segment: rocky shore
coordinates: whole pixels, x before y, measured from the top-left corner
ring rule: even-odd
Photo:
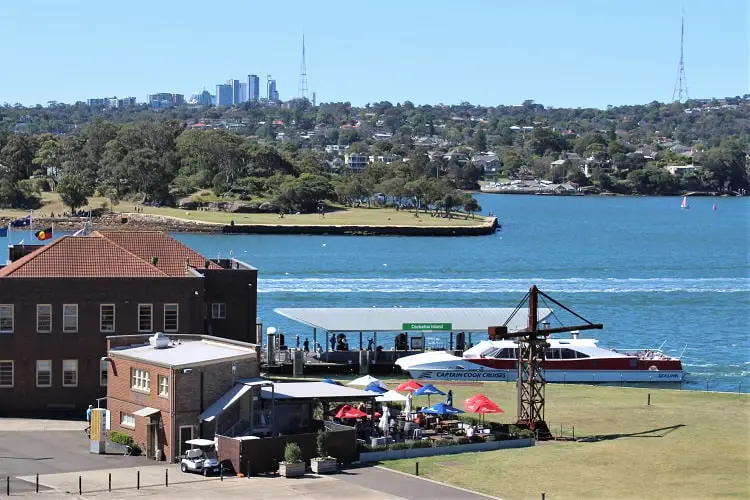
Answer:
[[[496,218],[489,218],[474,226],[416,226],[394,225],[387,226],[347,225],[307,225],[277,224],[242,224],[228,225],[221,223],[194,221],[173,217],[131,213],[103,215],[92,219],[93,230],[150,231],[156,230],[168,232],[238,234],[341,235],[386,235],[409,236],[477,236],[493,234],[500,226]],[[83,227],[88,219],[83,217],[51,218],[34,218],[34,229],[53,227],[58,230],[75,231]],[[7,218],[0,218],[0,227],[8,225],[11,219]],[[20,235],[26,228],[19,228]]]

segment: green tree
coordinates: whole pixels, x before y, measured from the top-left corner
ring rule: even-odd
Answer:
[[[480,128],[477,133],[473,135],[472,141],[472,145],[476,152],[482,152],[487,151],[487,139],[484,129]]]
[[[88,203],[88,196],[90,192],[90,188],[86,179],[82,173],[73,171],[65,171],[60,177],[57,190],[64,205],[70,207],[71,213],[75,213],[78,208],[80,208]]]

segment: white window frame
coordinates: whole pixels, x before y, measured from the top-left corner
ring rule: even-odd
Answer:
[[[169,377],[162,375],[158,375],[158,395],[162,397],[169,397]]]
[[[0,388],[13,388],[15,380],[15,365],[14,360],[0,360],[0,366],[9,363],[10,365],[10,373],[11,375],[10,384],[0,384]],[[0,372],[2,371],[0,368]]]
[[[62,362],[62,387],[78,387],[79,374],[78,359],[64,359]],[[74,383],[66,382],[65,377],[66,371],[72,371],[70,370],[66,370],[66,363],[69,363],[72,362],[75,369],[71,372],[75,373],[75,379]]]
[[[99,365],[99,383],[100,387],[107,387],[108,379],[108,367],[109,361],[105,360],[100,360]]]
[[[212,303],[211,311],[211,315],[212,319],[226,319],[226,303]]]
[[[138,332],[149,333],[153,331],[153,304],[141,303],[143,304],[138,304],[138,318],[137,316],[138,324]],[[150,324],[148,329],[141,329],[141,315],[142,309],[144,310],[148,309],[149,313]]]
[[[150,374],[148,370],[137,368],[131,368],[130,375],[130,385],[131,389],[136,391],[150,393]]]
[[[121,412],[120,417],[120,426],[130,429],[135,429],[136,423],[134,415],[129,413]]]
[[[79,311],[78,304],[63,304],[62,309],[63,313],[63,317],[62,321],[63,325],[63,333],[78,333],[78,323]],[[70,329],[67,324],[66,319],[72,316],[67,311],[68,307],[75,311],[75,316],[74,314],[75,322],[75,329]]]
[[[51,333],[52,329],[52,304],[37,304],[36,329],[37,333]],[[45,329],[40,328],[40,316],[41,318],[40,309],[45,308],[47,309],[47,315],[49,319],[48,322],[48,327]]]
[[[163,313],[163,328],[164,332],[179,332],[179,303],[165,303]],[[168,328],[167,323],[167,315],[168,309],[172,310],[170,309],[174,308],[175,318],[174,324],[175,324],[174,328]]]
[[[116,308],[115,304],[107,303],[103,304],[100,304],[100,333],[114,333],[116,329]],[[104,319],[104,307],[111,307],[112,314],[111,315],[111,328],[105,328]]]
[[[15,318],[14,317],[14,304],[0,304],[0,333],[14,333]],[[3,321],[3,317],[9,313],[10,319],[10,329],[2,327]]]
[[[43,388],[52,387],[52,360],[36,360],[36,387]],[[47,370],[45,370],[49,377],[49,381],[45,384],[41,384],[39,380],[40,373],[45,373],[40,370],[40,363],[47,363]]]

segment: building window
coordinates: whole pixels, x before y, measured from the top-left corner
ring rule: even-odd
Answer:
[[[138,332],[151,332],[153,329],[153,306],[150,304],[138,304]]]
[[[13,333],[14,329],[14,305],[10,304],[0,304],[0,333]]]
[[[106,360],[100,360],[100,385],[101,387],[105,387],[107,386],[108,376],[108,361]]]
[[[110,333],[115,332],[115,304],[100,304],[100,332],[105,333]]]
[[[179,322],[178,318],[179,314],[179,304],[164,304],[164,332],[177,332],[178,330]]]
[[[63,360],[63,387],[77,387],[78,383],[78,360]]]
[[[131,388],[137,390],[148,392],[150,392],[150,375],[148,371],[140,369],[131,368]]]
[[[135,428],[135,416],[131,414],[121,413],[121,415],[120,422],[121,426],[133,429]]]
[[[212,319],[226,319],[226,303],[212,303]]]
[[[52,364],[51,360],[37,360],[36,365],[36,387],[51,387],[52,369]]]
[[[14,386],[14,361],[10,360],[0,360],[0,388],[9,388]]]
[[[52,308],[50,304],[37,304],[37,333],[50,333],[52,324]]]
[[[63,332],[70,333],[76,333],[78,330],[78,304],[63,304]]]
[[[169,394],[169,378],[165,376],[159,375],[158,378],[158,395],[160,396],[167,397]]]

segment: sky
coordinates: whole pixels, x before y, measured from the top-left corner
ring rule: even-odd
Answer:
[[[586,107],[671,101],[680,58],[680,16],[683,8],[685,17],[684,61],[689,97],[699,98],[734,96],[750,93],[750,0],[573,0],[565,3],[558,0],[397,0],[361,1],[307,0],[178,0],[6,0],[0,11],[0,103],[45,104],[49,101],[72,102],[94,97],[135,96],[141,103],[149,93],[170,92],[190,95],[206,89],[215,94],[215,86],[231,78],[247,81],[247,74],[274,75],[282,101],[299,96],[302,36],[306,39],[308,89],[317,93],[318,102],[349,102],[359,106],[378,101],[455,104],[464,101],[482,105],[519,104],[527,99],[553,107]]]

